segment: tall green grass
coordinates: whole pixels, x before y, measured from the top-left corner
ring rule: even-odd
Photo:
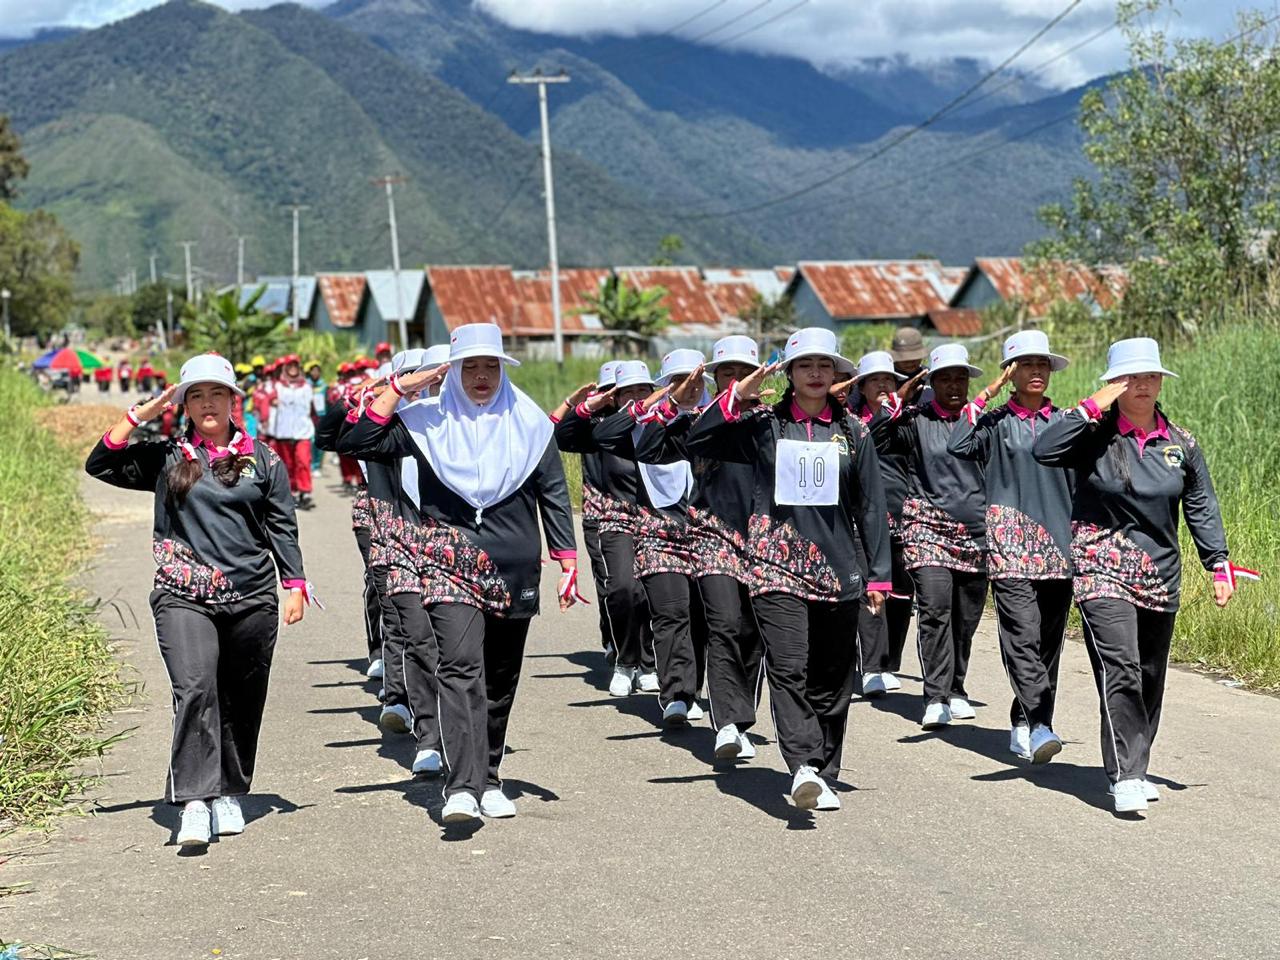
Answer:
[[[32,414],[44,397],[27,378],[6,369],[0,372],[0,451],[0,654],[0,827],[37,823],[79,795],[88,779],[82,772],[82,761],[101,754],[111,740],[95,736],[100,720],[123,693],[103,628],[95,622],[92,607],[78,599],[66,581],[88,554],[88,516],[78,496],[79,458],[56,444],[51,434],[37,425]]]
[[[1211,576],[1203,570],[1184,525],[1182,535],[1184,570],[1181,611],[1177,620],[1173,650],[1174,659],[1224,672],[1259,687],[1280,688],[1280,485],[1280,434],[1276,431],[1271,407],[1280,384],[1280,357],[1275,349],[1280,337],[1270,328],[1242,325],[1202,337],[1191,345],[1163,350],[1165,365],[1180,376],[1164,380],[1160,402],[1168,417],[1191,432],[1204,451],[1221,507],[1232,558],[1237,564],[1264,572],[1262,582],[1242,581],[1237,594],[1224,611],[1214,606]],[[1097,390],[1105,364],[1105,348],[1091,355],[1073,356],[1070,368],[1053,376],[1051,395],[1060,406],[1072,405]]]

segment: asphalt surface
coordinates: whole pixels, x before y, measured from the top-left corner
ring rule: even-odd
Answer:
[[[410,778],[411,740],[378,732],[373,686],[363,680],[358,554],[332,468],[300,530],[309,572],[328,608],[281,632],[246,834],[214,842],[202,856],[182,856],[171,843],[178,811],[161,803],[170,723],[169,694],[148,611],[150,498],[85,481],[103,550],[86,586],[125,609],[126,622],[103,608],[129,674],[144,681],[144,694],[112,724],[135,733],[105,757],[93,816],[64,818],[52,840],[13,838],[6,845],[31,851],[0,866],[0,885],[27,882],[30,893],[0,899],[0,938],[48,944],[111,960],[436,958],[761,957],[1251,958],[1280,956],[1280,701],[1172,670],[1152,769],[1164,795],[1141,820],[1113,816],[1099,759],[1097,703],[1083,647],[1072,642],[1064,658],[1057,726],[1068,746],[1055,762],[1032,770],[1007,754],[1007,688],[989,622],[976,640],[970,679],[979,719],[936,735],[920,732],[919,682],[907,678],[903,693],[851,707],[842,812],[811,814],[793,809],[765,707],[756,761],[726,769],[711,766],[713,731],[704,723],[671,735],[659,729],[656,697],[610,698],[592,608],[555,612],[551,571],[544,582],[544,614],[534,623],[503,770],[520,815],[458,834],[438,825],[439,783]]]

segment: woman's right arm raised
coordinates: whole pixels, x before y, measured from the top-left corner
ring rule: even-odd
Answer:
[[[129,440],[135,428],[142,423],[158,418],[172,406],[172,398],[177,389],[177,384],[169,387],[156,397],[128,409],[106,433],[90,453],[85,465],[88,474],[109,484],[127,489],[154,490],[165,465],[168,449],[168,443],[152,442],[129,445]]]

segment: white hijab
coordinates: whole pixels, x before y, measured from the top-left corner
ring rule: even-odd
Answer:
[[[554,433],[551,421],[532,399],[509,382],[504,365],[495,398],[484,404],[474,403],[466,394],[461,381],[461,362],[456,362],[446,377],[439,397],[433,401],[409,404],[398,413],[439,480],[476,509],[476,523],[481,523],[483,510],[506,499],[520,488],[541,462]],[[416,496],[417,481],[415,464],[412,485],[403,477]]]
[[[650,501],[657,508],[669,507],[691,494],[693,489],[693,476],[690,463],[685,459],[668,464],[662,465],[638,463],[639,472]],[[638,441],[647,424],[638,422],[632,433],[633,443]]]

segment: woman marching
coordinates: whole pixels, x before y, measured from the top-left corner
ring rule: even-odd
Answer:
[[[599,448],[631,463],[639,479],[636,489],[635,557],[634,574],[645,592],[653,634],[663,724],[678,727],[703,716],[697,698],[702,679],[693,629],[694,617],[701,619],[701,603],[691,590],[695,565],[688,532],[688,505],[694,482],[688,460],[680,459],[661,465],[639,462],[635,446],[652,414],[643,401],[635,399],[596,425],[592,435]],[[704,358],[698,350],[673,350],[664,357],[658,385],[665,389],[674,379],[702,369]]]
[[[395,376],[355,425],[339,439],[339,450],[363,458],[395,462],[404,457],[415,458],[422,525],[419,536],[423,599],[439,649],[437,674],[442,747],[449,768],[442,819],[447,824],[516,814],[515,804],[502,793],[499,770],[531,617],[538,613],[540,572],[538,519],[541,515],[551,557],[560,563],[559,605],[563,611],[578,599],[572,514],[560,458],[547,414],[508,380],[504,366],[518,363],[504,353],[499,326],[473,323],[453,330],[447,376],[437,401],[396,410],[401,398],[428,389],[447,372],[441,367]]]
[[[1046,465],[1075,468],[1077,485],[1072,514],[1075,600],[1081,612],[1085,638],[1101,703],[1101,750],[1117,813],[1142,812],[1159,794],[1147,778],[1151,747],[1159,725],[1168,657],[1180,596],[1182,574],[1178,532],[1180,506],[1204,568],[1213,572],[1216,605],[1224,608],[1234,592],[1236,568],[1231,564],[1219,508],[1202,450],[1193,436],[1167,418],[1157,402],[1165,376],[1176,376],[1162,366],[1157,342],[1146,337],[1114,342],[1109,349],[1106,385],[1074,410],[1044,428],[1033,445],[1035,458]]]
[[[1062,749],[1062,741],[1052,729],[1059,663],[1071,599],[1071,527],[1072,479],[1069,471],[1039,463],[1031,452],[1037,435],[1066,414],[1045,397],[1052,373],[1067,368],[1067,358],[1051,353],[1047,336],[1041,331],[1025,330],[1008,337],[1004,343],[1000,377],[980,392],[963,413],[947,445],[953,455],[983,464],[986,495],[987,572],[996,605],[1000,651],[1014,694],[1010,712],[1010,751],[1037,764],[1047,762]],[[984,413],[987,404],[1010,382],[1014,393],[1004,405]]]
[[[232,399],[240,393],[231,364],[221,356],[206,354],[191,358],[181,368],[180,381],[154,398],[132,408],[104,435],[87,459],[86,472],[110,485],[155,493],[153,552],[156,562],[155,587],[150,596],[159,646],[171,682],[174,712],[172,751],[166,787],[167,801],[183,806],[177,841],[181,846],[205,846],[212,836],[242,833],[245,824],[239,801],[250,789],[278,624],[277,575],[286,592],[284,624],[300,622],[308,596],[287,472],[278,457],[265,445],[245,436],[231,417]],[[178,404],[184,404],[191,427],[178,441],[128,443],[134,428]]]
[[[748,526],[753,504],[756,471],[751,465],[690,456],[685,440],[697,414],[707,405],[702,365],[672,388],[669,398],[652,410],[656,418],[646,426],[636,443],[637,460],[653,465],[691,460],[695,488],[689,504],[688,544],[692,555],[693,575],[707,625],[706,674],[712,725],[717,730],[714,754],[717,760],[748,760],[757,752],[746,734],[755,723],[763,670],[763,650],[750,603],[747,551]],[[716,341],[704,370],[713,377],[719,394],[760,367],[758,346],[750,337],[735,335]]]
[[[905,407],[897,393],[890,395],[888,405],[871,420],[869,427],[879,450],[905,455],[908,465],[908,494],[902,510],[903,562],[914,578],[918,608],[917,636],[926,706],[921,725],[927,731],[976,716],[964,687],[971,645],[983,611],[987,589],[985,547],[985,501],[982,465],[951,456],[947,446],[967,402],[970,379],[982,372],[968,362],[967,349],[961,344],[943,344],[932,351],[927,371],[934,398],[916,407]],[[915,380],[903,385],[902,393],[912,390]]]
[[[722,393],[691,427],[687,446],[694,455],[754,465],[754,491],[748,543],[753,607],[764,641],[767,674],[779,747],[793,777],[791,796],[799,809],[835,810],[841,803],[827,781],[838,778],[857,657],[857,644],[849,642],[849,624],[857,620],[857,607],[862,601],[878,612],[889,589],[891,565],[887,515],[878,457],[864,426],[828,397],[837,373],[851,374],[854,366],[839,354],[834,333],[811,327],[795,332],[788,340],[781,363],[791,383],[776,407],[745,410],[742,404],[757,399],[772,365],[761,367]]]

